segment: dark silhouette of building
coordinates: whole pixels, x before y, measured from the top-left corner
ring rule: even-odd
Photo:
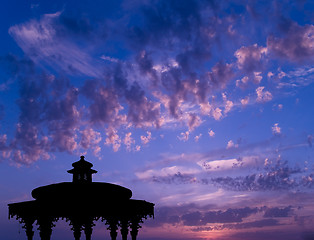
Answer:
[[[119,228],[123,240],[127,239],[129,228],[132,240],[136,239],[140,225],[148,217],[154,217],[154,204],[143,200],[137,200],[131,199],[132,194],[131,190],[118,185],[100,182],[92,182],[92,175],[98,171],[91,169],[93,165],[85,160],[83,155],[80,160],[72,164],[73,168],[67,172],[73,174],[73,178],[72,182],[65,182],[38,187],[32,191],[32,195],[35,200],[9,204],[9,217],[19,220],[26,232],[27,240],[32,240],[34,234],[33,225],[36,220],[41,240],[50,240],[54,223],[61,218],[69,222],[74,235],[75,240],[79,240],[81,236],[81,232],[84,231],[86,236],[86,240],[91,240],[92,230],[95,221],[102,220],[107,226],[112,240],[117,238],[117,232]]]

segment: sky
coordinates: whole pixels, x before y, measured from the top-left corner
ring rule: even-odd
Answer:
[[[132,189],[134,199],[142,199],[155,203],[155,218],[146,220],[139,234],[139,240],[258,240],[262,239],[314,240],[314,106],[314,1],[275,1],[151,0],[37,1],[12,0],[3,2],[0,13],[0,238],[10,240],[27,239],[24,230],[15,219],[8,220],[8,203],[31,200],[31,190],[39,186],[72,180],[67,172],[82,154],[93,164],[98,173],[94,175],[94,181],[115,183]],[[72,239],[72,234],[67,222],[60,220],[53,231],[52,239]],[[94,240],[109,238],[105,223],[97,222],[93,235]],[[33,239],[40,239],[37,229]]]

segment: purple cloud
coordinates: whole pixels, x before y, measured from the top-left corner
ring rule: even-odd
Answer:
[[[291,216],[291,214],[293,211],[291,206],[287,206],[289,207],[281,208],[276,207],[272,208],[267,208],[264,213],[264,217],[266,218],[270,218],[287,217]]]
[[[223,187],[230,190],[237,191],[267,191],[282,190],[287,189],[285,190],[293,189],[299,187],[303,185],[300,181],[297,181],[291,176],[295,174],[301,173],[301,169],[297,168],[290,168],[287,164],[287,162],[279,163],[269,168],[266,167],[266,172],[257,174],[253,174],[245,176],[241,176],[233,178],[231,177],[224,177],[212,178],[211,181],[219,186]]]
[[[7,61],[15,71],[16,77],[20,86],[19,91],[21,97],[17,100],[17,104],[20,110],[15,136],[11,141],[7,141],[7,151],[11,152],[12,159],[18,164],[29,164],[41,158],[44,159],[50,158],[50,151],[64,151],[73,152],[77,147],[75,129],[78,127],[80,114],[77,104],[77,97],[78,93],[77,89],[71,86],[67,78],[57,78],[52,75],[44,73],[36,73],[33,62],[28,60],[20,60],[12,56],[8,56]]]
[[[152,177],[152,181],[157,183],[172,184],[180,184],[195,183],[196,181],[195,177],[193,175],[189,174],[183,174],[179,172],[172,175],[164,176],[154,176]]]
[[[180,225],[193,227],[191,231],[207,231],[229,229],[242,229],[259,228],[282,225],[278,218],[286,217],[291,217],[293,210],[291,206],[285,207],[276,207],[270,208],[265,206],[263,207],[254,207],[232,208],[224,210],[207,210],[217,207],[210,205],[204,206],[200,206],[193,204],[187,204],[189,205],[175,206],[164,206],[156,209],[156,218],[157,224],[150,226],[154,227],[158,227],[164,224]],[[264,213],[264,219],[260,219],[255,221],[246,221],[252,216],[260,213]]]
[[[313,45],[314,25],[307,25],[301,26],[296,23],[290,23],[285,30],[282,38],[273,36],[268,37],[267,42],[267,47],[272,54],[277,57],[294,62],[312,62],[314,53]]]
[[[79,91],[88,99],[92,101],[88,108],[89,112],[90,122],[93,124],[99,125],[106,124],[110,125],[117,126],[123,122],[123,116],[119,112],[124,108],[120,104],[118,95],[114,88],[106,87],[99,81],[95,80],[89,80],[85,82],[85,83]]]

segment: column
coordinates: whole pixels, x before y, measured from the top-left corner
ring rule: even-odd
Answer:
[[[106,223],[107,224],[110,226],[106,229],[110,230],[110,232],[111,240],[116,240],[117,236],[118,225],[118,221],[114,219],[109,219],[111,220],[107,220]]]
[[[93,220],[91,220],[87,221],[84,225],[84,233],[85,231],[86,240],[91,240],[92,230],[93,225],[94,227]]]
[[[54,226],[52,222],[52,219],[43,217],[38,219],[37,224],[39,225],[38,229],[40,232],[40,236],[41,240],[50,240],[50,239],[52,232],[52,227]]]
[[[76,224],[74,224],[73,227],[73,233],[75,240],[80,240],[81,234],[81,229],[82,229],[80,225]]]
[[[138,229],[142,227],[139,224],[140,220],[134,219],[131,221],[130,229],[131,227],[131,232],[130,232],[132,239],[132,240],[136,240],[138,232]]]
[[[34,233],[33,229],[33,225],[34,219],[26,219],[24,220],[24,224],[23,228],[25,229],[27,237],[28,240],[32,240],[33,238]]]
[[[82,224],[80,220],[79,222],[79,220],[75,218],[71,218],[70,221],[70,225],[72,225],[71,231],[72,229],[75,240],[80,240],[82,228]]]
[[[128,233],[128,229],[129,223],[128,225],[128,220],[124,220],[120,221],[121,230],[122,240],[127,240]]]

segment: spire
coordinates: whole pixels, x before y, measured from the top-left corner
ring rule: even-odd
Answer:
[[[73,174],[73,182],[92,182],[92,174],[97,173],[97,171],[92,169],[93,164],[85,160],[84,156],[81,156],[79,161],[72,163],[73,169],[66,171],[69,173]]]

